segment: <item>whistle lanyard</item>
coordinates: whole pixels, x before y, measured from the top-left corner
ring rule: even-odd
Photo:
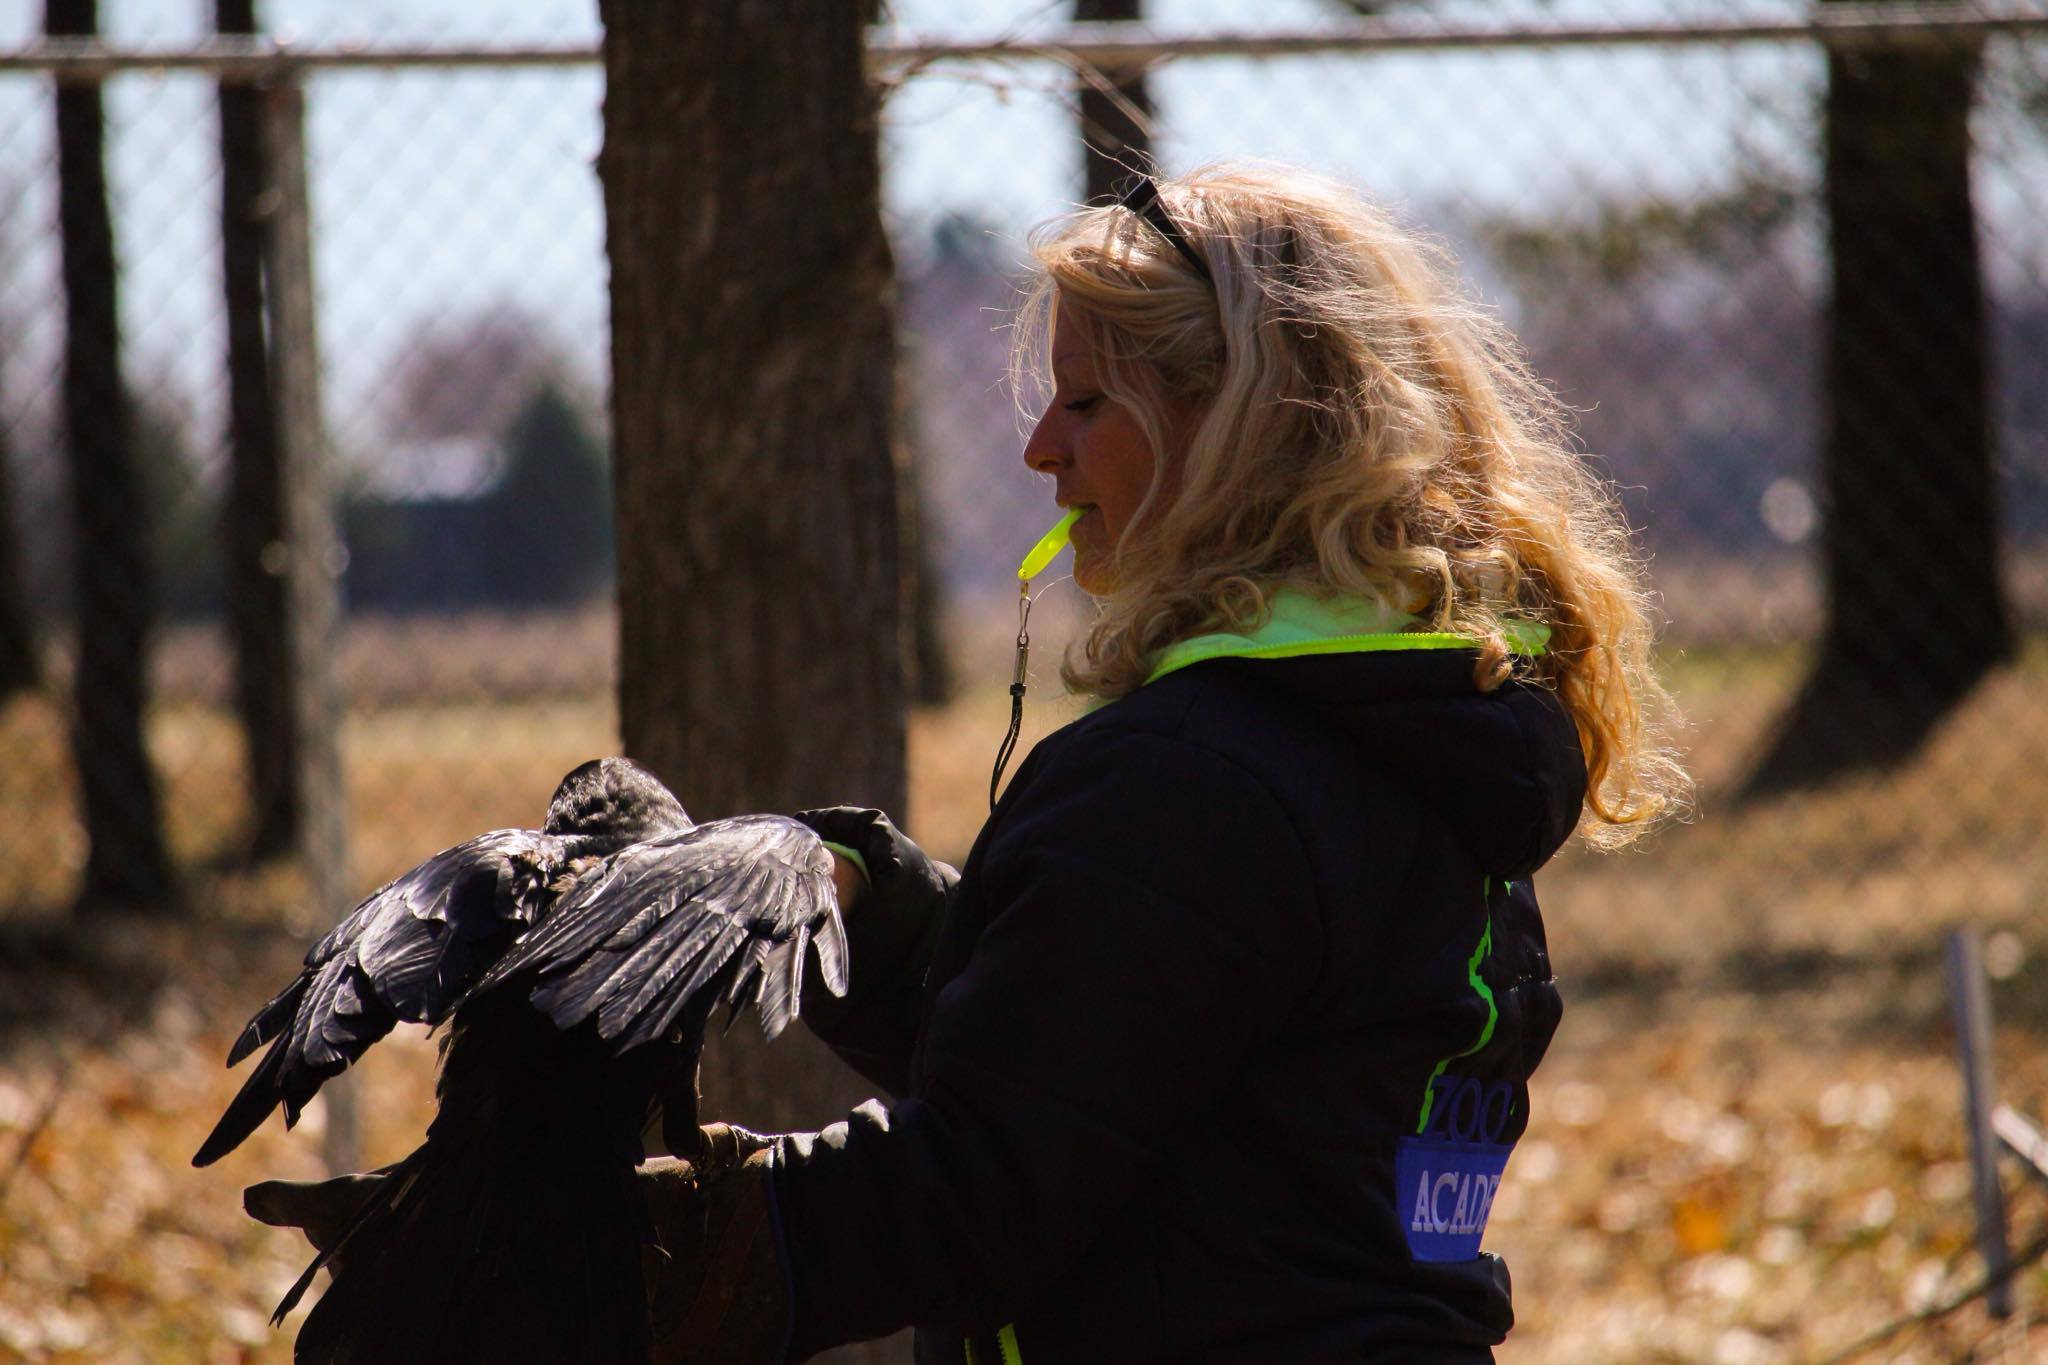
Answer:
[[[1069,510],[1033,547],[1018,568],[1019,589],[1018,630],[1015,642],[1015,659],[1010,690],[1011,708],[1007,732],[999,748],[992,773],[989,794],[990,811],[994,809],[1003,774],[1013,755],[1020,734],[1027,680],[1029,645],[1028,623],[1032,604],[1030,581],[1045,569],[1067,544],[1072,527],[1086,511],[1078,508]]]

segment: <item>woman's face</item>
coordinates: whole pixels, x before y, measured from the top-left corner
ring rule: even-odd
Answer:
[[[1056,502],[1062,507],[1088,509],[1071,530],[1076,580],[1083,590],[1099,597],[1113,590],[1112,554],[1151,486],[1156,454],[1132,413],[1102,392],[1094,351],[1083,329],[1074,323],[1063,303],[1054,318],[1051,365],[1055,388],[1049,405],[1038,421],[1023,452],[1030,469],[1054,477]]]

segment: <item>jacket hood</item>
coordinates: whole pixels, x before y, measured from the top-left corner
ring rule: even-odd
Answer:
[[[1553,692],[1515,681],[1483,694],[1473,681],[1476,648],[1470,640],[1402,630],[1413,619],[1371,603],[1325,603],[1280,592],[1269,623],[1243,635],[1211,635],[1180,643],[1161,655],[1155,678],[1194,664],[1225,670],[1250,685],[1319,712],[1354,739],[1363,760],[1411,789],[1441,815],[1486,873],[1508,880],[1529,876],[1556,853],[1576,827],[1585,794],[1586,772],[1575,725]],[[1541,631],[1524,631],[1517,647],[1532,652],[1541,648]]]

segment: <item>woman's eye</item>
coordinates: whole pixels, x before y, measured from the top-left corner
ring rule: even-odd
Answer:
[[[1076,413],[1084,413],[1088,411],[1101,401],[1100,396],[1096,395],[1071,401],[1064,405],[1065,410]]]

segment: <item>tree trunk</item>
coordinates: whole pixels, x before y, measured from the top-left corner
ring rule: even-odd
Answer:
[[[716,5],[640,6],[606,0],[604,185],[611,270],[616,501],[621,575],[621,727],[630,748],[670,778],[700,818],[858,798],[900,806],[905,786],[898,532],[890,418],[893,354],[891,263],[879,216],[875,101],[863,78],[861,30],[846,6],[741,0]]]
[[[227,617],[235,648],[236,698],[246,742],[251,815],[250,856],[259,860],[286,854],[295,848],[300,814],[294,772],[296,743],[287,610],[287,582],[281,566],[285,533],[276,413],[269,371],[263,274],[266,228],[260,200],[268,187],[262,90],[254,84],[223,81],[219,90],[222,186],[221,231],[226,324],[231,476],[225,531]],[[221,34],[256,34],[255,0],[217,0],[216,27]]]
[[[0,700],[38,686],[41,672],[35,630],[27,608],[20,530],[13,501],[13,474],[4,423],[0,423]]]
[[[618,562],[618,714],[627,751],[670,782],[696,819],[853,801],[901,811],[905,789],[900,549],[890,416],[895,346],[889,251],[881,222],[876,100],[862,69],[860,10],[829,0],[655,4],[602,0],[606,83],[601,174],[612,285],[612,440]],[[759,1128],[820,1128],[871,1091],[801,1028],[764,1047],[750,1018],[708,1048],[704,1114]],[[880,1346],[845,1359],[899,1359]]]
[[[152,613],[148,536],[129,436],[128,399],[120,377],[115,261],[104,174],[102,101],[98,84],[59,84],[56,95],[60,225],[67,322],[64,394],[73,516],[78,650],[73,741],[90,847],[81,902],[84,908],[161,907],[170,902],[171,878],[160,829],[157,793],[143,737],[147,637]],[[47,0],[46,29],[51,36],[91,36],[96,30],[96,0]]]
[[[891,427],[893,362],[892,266],[880,219],[876,97],[864,78],[861,11],[829,0],[658,5],[601,0],[607,84],[601,157],[611,275],[615,499],[621,611],[620,708],[625,749],[670,782],[697,819],[849,801],[900,810],[906,793],[898,521]],[[835,1120],[871,1091],[801,1028],[764,1048],[750,1018],[707,1049],[705,1115],[757,1127],[814,1128]],[[901,1346],[865,1348],[844,1358],[902,1358]]]
[[[1822,455],[1823,563],[1828,613],[1817,663],[1746,789],[1752,796],[1811,786],[1854,771],[1884,768],[1906,758],[1987,672],[2013,656],[2014,632],[1999,569],[1999,529],[1988,389],[1986,308],[1970,187],[1969,117],[1979,56],[1975,47],[1838,48],[1830,55],[1825,168],[1833,273],[1826,345],[1828,428]]]
[[[1134,171],[1153,165],[1149,123],[1153,108],[1142,67],[1105,73],[1115,93],[1087,84],[1080,95],[1079,128],[1085,164],[1086,203],[1102,203],[1114,200],[1118,183]],[[1135,20],[1141,16],[1141,0],[1074,0],[1074,15],[1077,22]]]

